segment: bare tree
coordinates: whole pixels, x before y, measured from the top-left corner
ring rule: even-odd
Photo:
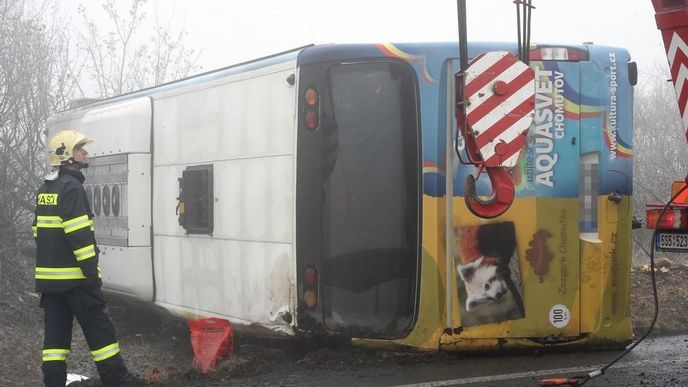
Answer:
[[[75,80],[70,62],[65,59],[69,56],[68,40],[65,34],[44,22],[49,9],[43,6],[33,11],[26,0],[0,0],[0,270],[0,288],[0,296],[5,293],[9,267],[4,269],[5,258],[31,239],[30,223],[34,205],[33,196],[40,182],[40,175],[44,172],[45,162],[43,135],[46,119],[51,113],[64,107],[75,87]]]
[[[80,13],[85,29],[76,33],[78,40],[75,53],[70,37],[75,35],[51,7],[57,4],[52,0],[0,0],[0,259],[0,298],[8,275],[2,271],[5,254],[11,254],[31,239],[30,225],[34,208],[34,195],[46,170],[44,143],[47,117],[55,112],[65,110],[74,96],[84,96],[84,77],[89,76],[96,81],[99,97],[112,96],[184,76],[196,69],[198,54],[184,46],[185,31],[172,33],[169,26],[163,27],[157,24],[153,34],[145,44],[135,45],[141,38],[145,0],[132,0],[129,12],[124,17],[118,13],[114,0],[104,0],[103,7],[112,25],[112,30],[102,39],[97,26],[81,6]]]
[[[102,32],[100,28],[87,13],[83,5],[78,8],[86,31],[79,32],[80,48],[86,55],[86,72],[96,85],[98,97],[103,98],[121,94],[134,90],[152,86],[183,77],[198,69],[197,62],[200,53],[186,47],[185,43],[186,31],[172,32],[170,25],[163,26],[156,20],[154,32],[147,42],[139,44],[141,28],[146,16],[144,10],[147,0],[132,0],[127,17],[120,16],[114,0],[105,0],[103,7],[110,25],[111,31]]]
[[[646,202],[662,202],[669,199],[670,188],[672,180],[682,180],[688,170],[688,150],[678,109],[677,99],[671,82],[667,80],[668,76],[661,70],[657,69],[650,83],[636,87],[634,114],[635,129],[634,144],[634,193],[636,210],[642,210]]]
[[[98,29],[81,7],[81,17],[85,25],[85,32],[77,33],[80,48],[75,52],[70,38],[74,33],[50,8],[51,0],[0,0],[0,250],[16,246],[23,238],[30,238],[28,225],[34,205],[33,196],[45,170],[44,136],[46,120],[50,114],[66,109],[74,96],[83,96],[83,76],[89,75],[98,81],[100,97],[107,97],[184,76],[197,68],[195,51],[185,48],[185,32],[171,33],[169,27],[156,26],[154,35],[148,39],[150,43],[134,47],[136,34],[142,32],[140,27],[145,15],[142,10],[146,0],[131,0],[131,7],[126,17],[118,15],[114,0],[105,0],[103,7],[114,29],[101,41]]]
[[[635,133],[634,138],[634,200],[634,215],[641,219],[645,218],[645,203],[664,203],[670,199],[672,181],[685,179],[688,168],[688,149],[678,108],[677,99],[666,68],[655,68],[649,81],[636,87],[634,110]],[[633,233],[636,247],[648,254],[650,246],[650,231],[637,230]]]

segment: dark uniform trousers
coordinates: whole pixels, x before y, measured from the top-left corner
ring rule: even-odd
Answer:
[[[96,286],[80,286],[61,293],[42,293],[40,302],[40,306],[44,309],[45,323],[45,332],[43,358],[43,366],[44,382],[47,387],[64,387],[67,373],[66,359],[71,346],[73,319],[76,317],[82,329],[104,386],[116,386],[129,372],[124,365],[115,336],[115,330],[107,311],[102,291]]]

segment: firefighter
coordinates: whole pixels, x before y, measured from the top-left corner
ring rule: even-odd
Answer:
[[[99,250],[94,237],[93,215],[83,186],[84,176],[80,170],[88,167],[87,152],[83,147],[91,141],[78,131],[65,130],[58,133],[49,141],[48,150],[52,171],[45,179],[37,194],[33,232],[37,245],[36,269],[35,274],[37,292],[41,293],[40,306],[44,312],[44,342],[42,354],[42,367],[45,386],[65,387],[67,372],[66,360],[70,351],[73,319],[77,319],[82,329],[102,382],[104,386],[139,386],[145,384],[144,380],[130,373],[124,364],[115,335],[115,330],[106,309],[106,305],[101,289],[102,282],[98,261]]]

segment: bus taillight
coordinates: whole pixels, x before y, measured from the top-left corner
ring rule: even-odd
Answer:
[[[307,129],[311,130],[315,130],[316,129],[318,125],[318,121],[317,114],[313,111],[308,111],[306,114],[305,119],[305,123],[304,123]]]
[[[317,306],[318,300],[318,289],[319,275],[317,270],[315,266],[308,266],[304,272],[303,299],[304,303],[308,309],[313,309]]]
[[[307,129],[312,131],[316,130],[319,124],[319,95],[316,89],[311,87],[305,90],[304,99],[306,106],[304,117],[304,124]]]
[[[318,100],[318,94],[316,90],[312,88],[308,88],[305,93],[305,100],[307,105],[313,107],[317,106]]]
[[[317,279],[317,271],[314,266],[309,266],[306,270],[304,274],[304,280],[305,284],[309,286],[313,286],[316,285]]]

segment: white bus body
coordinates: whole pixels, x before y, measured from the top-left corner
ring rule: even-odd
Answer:
[[[91,199],[105,289],[156,304],[182,317],[213,316],[229,319],[240,329],[292,336],[296,303],[295,246],[294,242],[295,180],[296,60],[291,58],[272,65],[233,69],[170,88],[157,87],[139,97],[115,98],[53,116],[49,121],[49,137],[63,129],[79,130],[95,142],[87,147],[91,165],[86,171],[86,189]],[[208,233],[188,233],[178,222],[179,180],[188,167],[211,165],[214,224]]]

